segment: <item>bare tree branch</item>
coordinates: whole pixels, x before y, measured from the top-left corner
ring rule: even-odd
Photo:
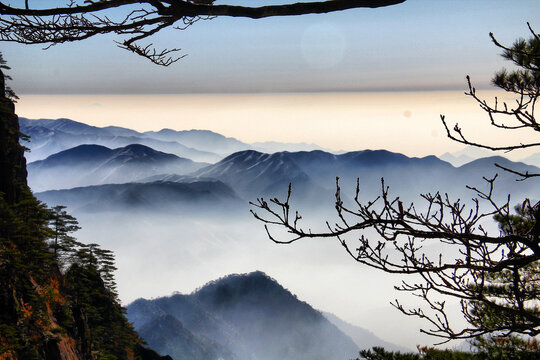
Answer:
[[[342,200],[339,181],[336,182],[335,208],[340,222],[332,225],[326,222],[327,231],[314,232],[300,227],[302,216],[297,212],[292,213],[290,201],[291,186],[285,201],[274,198],[269,203],[261,198],[252,204],[255,208],[251,213],[259,220],[263,222],[269,239],[276,243],[287,244],[306,238],[336,238],[348,254],[357,262],[388,273],[412,275],[417,273],[424,282],[413,283],[403,282],[396,290],[413,293],[423,299],[428,306],[430,314],[421,309],[406,309],[397,301],[392,304],[406,315],[415,315],[428,321],[433,327],[422,332],[446,339],[468,338],[499,331],[507,331],[534,336],[540,333],[540,311],[536,305],[539,298],[540,274],[526,270],[533,264],[540,264],[540,239],[533,229],[540,218],[540,205],[524,205],[524,210],[532,220],[527,231],[518,230],[513,223],[509,201],[498,206],[493,199],[495,177],[487,180],[488,192],[470,187],[477,195],[470,209],[459,200],[453,201],[445,194],[423,194],[425,212],[419,212],[413,204],[405,207],[398,198],[389,198],[389,189],[381,182],[382,196],[364,205],[356,201],[354,208],[347,207]],[[475,315],[472,308],[478,304],[498,312],[509,321],[492,325],[483,323],[455,331],[448,320],[444,302],[433,300],[438,296],[458,298],[462,303],[462,313],[469,322],[474,325]],[[495,296],[488,290],[494,283],[485,279],[508,271],[516,275],[516,284],[508,296]],[[508,226],[499,236],[490,236],[481,225],[494,216]],[[425,241],[435,241],[445,246],[440,255],[434,257],[424,250]],[[272,234],[272,228],[285,229],[288,236],[281,240]],[[371,240],[364,231],[375,230],[381,240]],[[346,235],[353,235],[356,240],[346,239]],[[515,299],[524,299],[517,304]]]
[[[4,1],[0,1],[0,40],[29,44],[55,44],[83,40],[100,34],[113,33],[128,38],[117,42],[119,46],[142,56],[159,65],[168,66],[184,56],[173,57],[169,55],[180,50],[176,48],[158,51],[153,49],[151,45],[138,45],[137,41],[143,40],[167,28],[172,28],[184,30],[198,20],[209,19],[219,16],[242,17],[256,19],[279,16],[290,16],[327,13],[357,8],[378,8],[402,3],[406,0],[331,0],[251,7],[234,5],[214,5],[214,0],[107,0],[85,1],[68,0],[64,2],[64,6],[45,8],[30,7],[27,0],[24,8],[11,6]],[[114,20],[111,11],[118,8],[125,11],[124,19]],[[182,26],[175,26],[179,21]]]
[[[533,36],[528,42],[522,39],[516,41],[513,47],[507,47],[498,42],[491,32],[490,37],[495,45],[504,51],[502,56],[512,61],[524,70],[509,73],[505,69],[496,74],[493,80],[494,84],[508,92],[514,93],[516,97],[513,105],[506,102],[500,103],[496,97],[493,104],[489,104],[486,100],[479,98],[469,76],[467,76],[468,91],[466,95],[472,97],[483,111],[487,113],[491,125],[499,129],[507,130],[528,129],[534,132],[540,132],[540,125],[536,119],[535,113],[537,100],[540,94],[540,84],[538,80],[540,57],[538,50],[539,37],[528,24],[529,30]],[[440,116],[449,138],[463,144],[495,151],[500,150],[509,151],[540,146],[540,142],[521,143],[509,145],[489,145],[470,140],[466,137],[461,127],[456,123],[452,129],[447,123],[444,115]],[[500,119],[508,119],[504,122]]]

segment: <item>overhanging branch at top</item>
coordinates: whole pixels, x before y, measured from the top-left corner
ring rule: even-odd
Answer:
[[[254,19],[281,16],[292,16],[327,13],[357,8],[374,8],[390,6],[405,2],[405,0],[334,0],[290,3],[277,5],[266,5],[255,7],[223,4],[214,6],[214,0],[66,0],[63,6],[44,8],[38,8],[40,1],[25,1],[23,7],[14,7],[4,1],[0,1],[0,40],[29,44],[55,44],[82,40],[100,34],[113,33],[126,36],[118,42],[120,46],[147,58],[157,64],[166,66],[180,59],[170,57],[169,54],[180,49],[166,49],[162,51],[156,51],[151,44],[144,46],[136,43],[170,27],[183,30],[199,20],[210,19],[219,16],[244,17]],[[111,12],[114,8],[125,10],[120,20],[115,20]]]

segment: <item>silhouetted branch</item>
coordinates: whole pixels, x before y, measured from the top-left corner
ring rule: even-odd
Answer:
[[[359,200],[360,187],[358,180],[353,206],[347,206],[342,199],[339,182],[336,178],[335,208],[338,220],[335,224],[325,223],[327,230],[314,232],[301,226],[298,212],[291,218],[290,187],[286,200],[272,199],[269,203],[261,198],[252,204],[258,212],[252,211],[253,215],[264,224],[269,238],[276,243],[287,244],[303,239],[316,237],[337,239],[349,255],[361,264],[389,273],[412,275],[413,280],[405,281],[395,289],[410,293],[422,299],[426,305],[422,308],[406,308],[396,300],[393,305],[406,315],[417,316],[427,321],[431,328],[421,332],[447,340],[473,338],[487,334],[508,335],[512,333],[533,336],[540,335],[540,202],[532,205],[528,198],[515,209],[517,214],[511,214],[510,194],[502,205],[494,201],[495,178],[484,178],[488,186],[486,190],[468,186],[476,195],[468,207],[460,199],[452,200],[446,193],[422,194],[422,212],[413,204],[403,204],[399,197],[391,198],[387,187],[382,179],[381,194],[375,200],[364,203]],[[520,39],[511,47],[501,46],[491,34],[495,44],[504,50],[503,56],[522,68],[515,72],[500,71],[493,80],[494,84],[517,97],[514,104],[500,103],[496,97],[492,105],[478,97],[469,77],[467,79],[469,90],[465,94],[473,98],[486,113],[492,126],[505,130],[527,129],[540,133],[540,127],[535,117],[535,109],[540,90],[540,37],[528,25],[533,35],[529,40]],[[499,146],[470,141],[457,123],[451,130],[444,115],[440,115],[448,137],[458,142],[491,150],[511,150],[540,146],[534,142]],[[445,298],[459,299],[461,306],[461,312],[469,326],[455,330],[448,317]],[[499,227],[499,235],[492,235],[483,227],[494,219]],[[526,179],[540,175],[520,172],[498,165],[502,169]],[[431,244],[438,244],[437,255],[427,251],[425,247]],[[275,228],[286,229],[282,240],[273,234]],[[377,238],[371,239],[374,230]],[[504,123],[501,118],[511,120]]]
[[[506,171],[519,176],[522,178],[516,180],[521,181],[534,177],[540,177],[540,174],[536,173],[532,173],[532,174],[527,171],[525,172],[520,172],[503,166],[499,164],[495,163],[495,167],[496,166]]]
[[[540,261],[539,236],[512,228],[509,199],[503,205],[497,205],[493,198],[495,178],[485,179],[488,185],[488,191],[468,187],[477,194],[472,207],[468,207],[459,200],[453,201],[445,194],[422,194],[425,211],[417,211],[413,203],[406,207],[399,199],[389,197],[389,188],[381,180],[382,196],[365,204],[358,201],[359,181],[357,185],[354,208],[346,206],[341,198],[341,189],[336,178],[335,208],[340,221],[332,225],[326,221],[327,230],[315,232],[300,225],[301,215],[295,211],[293,217],[290,202],[291,186],[284,202],[276,198],[267,202],[261,198],[252,204],[256,209],[251,211],[255,217],[264,223],[269,239],[280,244],[288,244],[306,238],[336,238],[348,254],[358,262],[389,273],[418,275],[424,282],[412,283],[404,282],[395,289],[412,293],[424,300],[428,306],[430,314],[421,309],[406,309],[397,301],[392,304],[406,315],[414,315],[427,320],[433,327],[422,332],[446,339],[469,338],[496,331],[510,331],[534,336],[540,333],[540,311],[532,306],[537,299],[537,290],[523,279],[531,274],[522,270]],[[485,323],[455,331],[448,321],[444,302],[436,301],[437,296],[459,298],[462,303],[462,312],[467,320],[475,320],[471,308],[478,303],[519,322],[489,325]],[[510,271],[517,271],[521,281],[509,297],[495,296],[486,289],[492,284],[486,281],[487,277]],[[482,224],[494,217],[511,226],[498,236],[490,236]],[[429,255],[424,249],[427,241],[434,241],[451,250],[450,254],[443,250],[435,257]],[[279,239],[272,234],[272,228],[286,229],[289,238]],[[374,229],[381,240],[371,240],[364,232],[369,229]],[[513,300],[521,297],[526,298],[525,306],[517,306]],[[529,214],[537,213],[538,204],[534,206],[525,206]],[[346,235],[354,235],[358,243],[353,248]]]
[[[30,7],[27,0],[24,8],[14,7],[4,1],[0,1],[0,40],[29,44],[55,44],[83,40],[99,34],[114,33],[118,35],[126,35],[126,40],[118,41],[119,46],[147,58],[156,64],[168,66],[182,57],[173,58],[168,55],[181,50],[176,48],[159,51],[152,49],[152,45],[142,46],[135,43],[147,38],[166,28],[185,29],[200,19],[211,19],[217,16],[243,17],[255,19],[278,16],[290,16],[325,13],[357,8],[375,8],[399,4],[406,0],[332,0],[252,7],[233,5],[214,5],[214,0],[103,0],[87,1],[65,0],[63,6],[44,8],[38,8],[39,2]],[[125,11],[124,19],[114,20],[112,11],[115,7]],[[183,26],[174,26],[180,21]]]
[[[485,100],[479,98],[469,76],[467,78],[468,90],[465,94],[473,98],[482,110],[487,113],[491,126],[499,129],[508,130],[526,129],[536,132],[540,132],[540,125],[535,117],[536,105],[540,92],[539,74],[540,70],[540,37],[532,28],[528,22],[527,24],[532,36],[529,40],[520,39],[515,42],[512,47],[508,47],[498,42],[493,33],[489,34],[492,41],[497,47],[503,50],[502,57],[515,63],[521,70],[510,72],[504,69],[497,73],[492,81],[494,85],[516,96],[514,103],[500,102],[496,96],[492,105]],[[448,137],[457,142],[467,145],[495,151],[499,150],[510,151],[540,146],[540,142],[524,142],[508,145],[490,145],[471,140],[466,136],[457,122],[451,130],[446,121],[445,116],[441,115],[440,117]],[[540,176],[540,174],[523,173],[495,164],[500,168],[511,173],[521,176],[521,180]],[[506,123],[500,119],[507,119]]]

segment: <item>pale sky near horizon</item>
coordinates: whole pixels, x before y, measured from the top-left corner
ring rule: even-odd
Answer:
[[[469,139],[493,145],[501,145],[535,140],[535,134],[530,134],[526,131],[510,131],[490,128],[488,116],[478,106],[474,100],[459,91],[432,91],[428,92],[383,92],[240,94],[121,95],[74,95],[64,96],[28,95],[22,97],[16,107],[19,115],[33,119],[42,118],[67,118],[101,127],[112,125],[130,128],[141,132],[169,128],[178,130],[207,129],[248,143],[270,141],[314,143],[328,149],[350,151],[369,149],[383,149],[418,157],[460,151],[464,146],[448,139],[440,119],[441,114],[445,115],[450,127],[458,122]],[[538,150],[533,148],[504,154],[512,159],[519,160]],[[490,101],[496,96],[504,100],[504,92],[478,90],[478,95]]]
[[[540,30],[540,20],[532,14],[540,14],[540,1],[407,0],[404,4],[378,9],[357,9],[329,14],[274,18],[258,20],[223,18],[200,22],[184,31],[167,30],[154,36],[156,46],[180,47],[190,55],[165,69],[115,46],[112,36],[103,36],[76,43],[62,44],[43,51],[41,46],[1,43],[1,50],[12,69],[9,73],[14,79],[10,84],[21,98],[17,107],[20,116],[32,118],[53,118],[66,117],[100,126],[115,125],[145,130],[201,128],[215,131],[247,142],[262,141],[310,142],[334,149],[353,150],[368,148],[385,148],[412,156],[420,156],[458,150],[463,147],[445,138],[438,114],[447,114],[450,123],[479,120],[468,126],[470,134],[489,140],[523,141],[522,137],[505,132],[495,134],[485,130],[488,126],[484,114],[462,93],[466,89],[465,76],[469,74],[478,88],[487,88],[494,72],[508,65],[499,55],[500,51],[491,42],[488,35],[491,30],[502,43],[511,44],[516,38],[529,36],[527,21]]]

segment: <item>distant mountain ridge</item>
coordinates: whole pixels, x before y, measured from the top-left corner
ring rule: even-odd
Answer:
[[[111,155],[104,148],[94,144],[78,146],[53,155],[45,160],[28,164],[30,184],[37,191],[113,183],[152,182],[157,187],[164,184],[206,182],[217,181],[227,186],[246,203],[261,197],[284,197],[290,182],[293,187],[292,200],[310,206],[333,203],[337,176],[343,193],[352,195],[356,187],[356,180],[360,179],[360,201],[373,200],[381,191],[381,177],[394,195],[405,201],[416,201],[421,193],[441,191],[457,198],[467,198],[475,194],[465,186],[486,187],[484,176],[489,178],[499,173],[495,186],[495,193],[499,200],[504,200],[510,192],[517,202],[537,190],[534,182],[515,183],[516,176],[495,167],[493,163],[498,162],[510,168],[529,173],[540,172],[538,168],[499,157],[481,158],[459,167],[454,166],[433,156],[415,158],[384,150],[364,150],[338,154],[318,150],[308,151],[265,153],[250,149],[235,152],[208,166],[185,159],[180,159],[169,153],[154,149],[141,144],[125,147],[122,154]],[[187,148],[175,140],[185,140],[191,145],[210,146],[215,151],[226,151],[248,145],[209,131],[198,130],[178,131],[165,129],[159,132],[137,133],[148,143],[154,142],[160,146],[171,144]],[[20,123],[45,133],[63,131],[70,134],[78,134],[88,140],[96,134],[106,134],[114,139],[133,140],[133,130],[115,127],[97,128],[66,119],[56,120],[30,120],[22,119]],[[77,189],[72,197],[86,203],[90,202],[85,197],[88,192]],[[100,198],[99,192],[107,193],[109,188],[93,188],[96,197]],[[115,198],[129,204],[126,198]],[[125,184],[126,191],[134,186]],[[199,143],[197,139],[208,140]],[[38,137],[37,143],[44,139]],[[222,155],[214,154],[218,159]]]
[[[494,166],[496,162],[504,166],[524,172],[537,173],[540,169],[521,163],[516,163],[501,157],[483,158],[457,168],[432,156],[421,158],[410,158],[404,155],[381,150],[367,150],[336,155],[319,151],[290,153],[286,152],[269,154],[248,150],[230,155],[216,164],[205,166],[195,163],[199,169],[185,174],[186,164],[179,164],[180,171],[169,172],[167,166],[159,166],[148,159],[150,164],[142,164],[139,171],[128,171],[130,166],[121,163],[116,172],[103,172],[107,167],[91,166],[91,161],[59,168],[49,167],[42,171],[38,165],[45,162],[29,163],[30,185],[33,181],[45,183],[48,175],[52,182],[49,186],[78,181],[77,176],[83,175],[83,181],[103,184],[117,174],[117,180],[124,180],[125,184],[117,184],[115,193],[128,193],[136,187],[127,181],[151,183],[156,197],[161,198],[170,191],[171,184],[190,184],[191,189],[197,183],[212,194],[235,193],[234,197],[218,196],[218,203],[224,204],[227,200],[243,201],[245,211],[249,201],[254,201],[260,197],[285,197],[289,183],[293,186],[292,201],[296,204],[318,208],[328,208],[334,201],[336,177],[340,179],[340,187],[345,195],[352,196],[356,186],[356,178],[360,180],[360,201],[372,200],[381,193],[381,177],[390,188],[392,196],[399,196],[404,201],[417,201],[420,193],[435,192],[449,193],[452,198],[463,198],[475,196],[474,192],[465,186],[469,185],[484,189],[487,185],[483,177],[491,178],[498,173],[494,195],[495,199],[504,201],[509,193],[519,201],[537,190],[535,182],[516,182],[516,177]],[[77,208],[100,208],[95,199],[108,198],[111,187],[102,185],[86,190],[82,188],[37,194],[38,198],[46,194],[48,203],[66,203]],[[187,209],[197,196],[170,197],[184,203],[175,206]],[[122,205],[133,206],[132,198],[114,196],[118,210]],[[103,206],[109,209],[116,208],[107,205],[112,201],[104,201]],[[173,202],[165,200],[163,208],[167,208]],[[107,151],[98,147],[96,156]],[[82,207],[79,204],[92,204],[96,206]],[[71,171],[73,175],[62,178]],[[202,204],[211,204],[210,200]],[[101,174],[98,178],[91,176]]]
[[[31,120],[24,118],[19,118],[22,133],[31,137],[29,143],[23,144],[31,150],[27,155],[28,162],[44,159],[55,153],[85,144],[92,144],[105,146],[111,148],[123,147],[132,144],[139,144],[147,146],[159,151],[170,153],[197,161],[214,163],[223,157],[214,153],[199,150],[186,146],[175,141],[165,141],[153,138],[133,130],[119,127],[107,127],[101,128],[66,119],[51,120],[47,119]]]
[[[121,148],[111,149],[98,145],[81,145],[52,155],[43,160],[33,162],[28,164],[29,178],[29,184],[34,191],[40,191],[52,189],[60,189],[111,183],[122,183],[133,182],[156,173],[167,173],[186,174],[203,167],[208,164],[194,162],[194,161],[158,151],[146,146],[138,144],[132,144]]]
[[[455,167],[459,167],[468,163],[474,160],[486,157],[489,157],[500,154],[500,152],[496,153],[485,149],[472,147],[473,146],[468,146],[457,152],[447,152],[439,156],[440,159],[446,161],[450,163]]]
[[[183,182],[166,182],[160,181],[144,183],[109,184],[74,188],[63,190],[52,190],[36,193],[36,197],[52,206],[57,205],[64,205],[69,207],[71,211],[99,212],[114,211],[143,211],[166,212],[173,211],[178,212],[197,213],[198,208],[209,213],[213,211],[221,211],[226,208],[230,212],[236,209],[243,203],[234,191],[228,185],[216,180],[211,181]]]
[[[290,157],[287,153],[280,153],[268,154],[262,153],[252,150],[248,150],[235,153],[217,163],[206,167],[194,172],[194,176],[210,178],[215,178],[229,184],[234,184],[235,189],[247,199],[259,196],[273,194],[280,192],[287,188],[288,184],[291,182],[295,183],[299,188],[309,189],[317,186],[310,178]]]
[[[330,322],[319,312],[306,303],[301,301],[264,273],[258,271],[249,274],[231,275],[209,283],[189,295],[176,294],[172,296],[150,300],[139,299],[127,306],[127,316],[146,341],[159,352],[168,352],[174,358],[181,358],[182,351],[198,355],[189,359],[198,360],[235,359],[240,360],[256,359],[267,360],[319,360],[348,359],[357,355],[358,348],[354,342]],[[188,344],[193,343],[193,351],[182,345],[182,350],[175,350],[173,344]],[[214,344],[202,352],[199,348],[200,344]],[[153,330],[148,332],[143,331],[151,326]]]
[[[127,145],[131,143],[140,143],[165,152],[173,153],[181,157],[187,157],[195,161],[210,162],[215,162],[232,153],[245,150],[255,150],[263,153],[312,151],[317,150],[338,154],[346,153],[342,151],[337,151],[323,148],[316,144],[302,143],[286,143],[274,141],[258,142],[248,144],[231,137],[227,137],[209,130],[182,130],[164,129],[157,131],[149,131],[142,133],[131,129],[116,126],[96,127],[65,118],[55,119],[42,119],[32,120],[20,117],[19,122],[23,133],[32,137],[34,142],[26,145],[34,150],[34,154],[26,154],[30,161],[40,160],[59,151],[83,144],[98,144],[110,147],[118,147]],[[486,150],[468,147],[456,152],[447,152],[437,157],[442,160],[448,162],[457,167],[461,166],[476,159],[491,156],[495,154]],[[521,161],[529,165],[540,167],[539,153],[525,157]]]
[[[170,129],[163,129],[157,132],[153,131],[145,132],[144,134],[159,140],[170,141],[176,141],[189,147],[195,148],[199,150],[216,153],[225,156],[235,152],[245,150],[250,148],[250,145],[242,142],[234,138],[226,137],[220,134],[207,130],[194,130],[196,129],[179,131]]]
[[[163,129],[159,131],[150,131],[142,133],[131,129],[116,126],[98,127],[63,118],[54,120],[50,119],[44,119],[32,120],[20,117],[19,121],[22,133],[31,136],[31,142],[23,144],[32,150],[27,155],[28,161],[42,160],[55,153],[83,144],[95,144],[112,148],[121,147],[131,144],[142,144],[164,152],[170,153],[196,161],[213,163],[232,153],[249,149],[255,149],[265,152],[272,152],[288,150],[308,150],[321,149],[317,146],[312,144],[298,143],[286,143],[272,142],[248,144],[231,137],[226,137],[220,134],[207,130],[181,130]]]
[[[381,150],[366,150],[335,155],[321,151],[265,154],[250,150],[234,153],[217,163],[197,170],[191,175],[209,178],[216,178],[230,185],[243,197],[250,200],[262,196],[284,195],[290,182],[293,186],[293,196],[301,200],[306,200],[313,196],[316,203],[335,192],[336,176],[340,179],[341,188],[347,193],[352,193],[356,186],[356,179],[360,179],[360,199],[371,199],[380,193],[382,177],[395,195],[408,201],[416,198],[420,193],[441,191],[461,196],[472,193],[465,185],[477,186],[481,188],[485,186],[484,176],[489,177],[499,174],[495,187],[500,190],[496,195],[505,198],[510,192],[519,198],[529,194],[537,188],[533,182],[516,183],[516,176],[493,166],[498,162],[510,168],[531,173],[540,172],[538,168],[499,157],[479,159],[469,164],[456,168],[434,156],[429,156],[422,158],[410,158],[402,154]]]

